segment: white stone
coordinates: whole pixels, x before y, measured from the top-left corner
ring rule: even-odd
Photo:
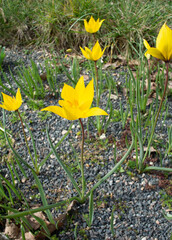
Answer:
[[[106,139],[106,135],[104,133],[98,138],[102,140],[105,139]]]
[[[67,132],[67,130],[63,130],[62,133],[62,135],[65,135]]]

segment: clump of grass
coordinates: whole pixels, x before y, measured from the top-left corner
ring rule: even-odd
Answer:
[[[137,56],[139,49],[140,42],[142,41],[143,37],[149,40],[149,36],[157,36],[157,32],[164,21],[168,21],[169,27],[171,23],[171,5],[170,1],[152,0],[153,1],[131,0],[108,1],[106,0],[92,0],[86,1],[68,0],[64,1],[60,0],[52,0],[42,1],[38,0],[34,1],[9,0],[7,1],[0,1],[0,34],[1,44],[11,46],[11,44],[26,46],[31,44],[37,46],[45,46],[54,47],[58,50],[61,49],[74,48],[75,50],[79,50],[79,46],[83,46],[89,39],[89,35],[84,31],[83,24],[83,19],[89,19],[92,14],[95,18],[106,19],[101,29],[98,34],[103,44],[109,44],[113,43],[113,51],[116,55],[122,52],[129,56],[133,55]]]

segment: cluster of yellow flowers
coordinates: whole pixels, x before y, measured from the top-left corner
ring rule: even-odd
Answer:
[[[84,84],[84,79],[85,78],[81,77],[76,85],[75,89],[69,85],[65,84],[62,90],[61,97],[65,100],[60,100],[58,104],[62,107],[56,106],[50,106],[43,109],[40,111],[50,111],[66,119],[71,120],[75,120],[81,118],[86,118],[90,116],[103,115],[108,115],[105,111],[97,107],[90,108],[94,97],[94,93],[93,78],[89,83],[86,88]],[[144,38],[144,44],[147,49],[145,56],[150,59],[150,55],[158,59],[168,62],[172,59],[172,30],[164,23],[158,34],[156,41],[156,48],[151,47]],[[9,111],[15,111],[19,109],[22,103],[22,99],[20,89],[18,89],[15,97],[11,97],[3,93],[2,92],[4,102],[0,105],[0,107],[5,109]],[[102,52],[99,42],[97,41],[92,50],[92,51],[85,46],[85,50],[80,47],[81,50],[85,58],[90,59],[88,60],[96,61],[101,58],[104,53],[105,49]],[[94,33],[98,31],[103,23],[104,19],[100,21],[99,18],[96,22],[92,16],[89,21],[84,20],[85,30],[90,33]]]
[[[103,55],[106,48],[104,48],[103,52],[102,50],[98,41],[97,41],[93,48],[92,49],[91,51],[89,48],[85,47],[85,51],[81,46],[80,48],[82,52],[82,53],[86,59],[93,61],[96,61],[100,59]],[[96,33],[100,28],[104,20],[104,19],[100,21],[99,18],[96,22],[92,16],[91,16],[90,20],[89,21],[88,23],[85,19],[84,22],[85,30],[90,33]]]
[[[94,97],[94,93],[93,78],[85,88],[84,80],[83,75],[79,80],[75,88],[75,89],[65,83],[61,93],[61,98],[64,100],[59,100],[59,105],[62,107],[56,106],[50,106],[43,109],[40,111],[49,111],[54,113],[66,119],[71,120],[75,120],[81,118],[86,118],[91,116],[108,115],[106,112],[98,107],[90,108]],[[22,99],[21,97],[20,90],[19,88],[15,97],[11,97],[3,93],[3,98],[4,102],[0,106],[1,107],[9,111],[13,111],[18,110],[22,103]],[[81,47],[81,49],[85,57],[90,60],[96,61],[101,58],[105,50],[102,51],[98,41],[93,48],[92,51],[87,48],[86,47],[84,51]],[[93,33],[97,32],[101,26],[104,20],[99,21],[99,18],[96,22],[92,16],[88,23],[85,19],[84,23],[86,31]]]

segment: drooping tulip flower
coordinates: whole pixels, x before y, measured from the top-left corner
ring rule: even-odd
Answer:
[[[164,23],[160,30],[156,40],[156,48],[150,47],[146,40],[144,40],[147,50],[145,54],[145,55],[149,54],[156,58],[164,61],[165,62],[169,62],[172,58],[172,30]]]

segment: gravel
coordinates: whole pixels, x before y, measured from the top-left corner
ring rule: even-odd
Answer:
[[[168,210],[168,206],[163,206],[162,200],[165,193],[159,184],[164,178],[164,174],[148,173],[141,174],[124,164],[119,172],[114,173],[111,177],[94,191],[94,218],[92,226],[88,227],[86,221],[89,211],[88,201],[82,205],[76,206],[75,213],[63,231],[57,233],[59,239],[66,240],[73,239],[108,240],[112,239],[123,240],[170,240],[172,232],[172,223],[163,217],[163,209]],[[29,108],[25,98],[20,110],[25,113],[27,123],[31,129],[37,146],[38,162],[45,158],[50,149],[45,130],[47,125],[52,143],[56,144],[58,141],[68,129],[72,123],[53,114],[43,121],[39,114],[39,110],[33,110]],[[94,127],[91,122],[89,129],[92,138],[90,142],[85,141],[85,177],[91,187],[98,179],[106,174],[114,165],[114,154],[113,143],[99,145],[96,140],[96,132]],[[76,192],[52,153],[51,156],[43,166],[40,171],[39,178],[43,186],[48,202],[52,203],[60,201],[76,195]],[[81,130],[78,121],[74,121],[71,132],[57,149],[58,154],[62,157],[65,163],[72,168],[74,176],[77,180],[81,173],[78,171],[76,157],[71,148],[71,142],[78,154],[80,151],[80,135],[77,133]],[[34,51],[26,55],[26,52],[18,49],[14,50],[7,49],[3,67],[10,81],[12,81],[8,68],[9,66],[14,74],[22,61],[26,67],[30,64],[30,59],[43,65],[45,58],[51,56],[45,51]],[[11,130],[12,135],[15,140],[14,145],[16,150],[31,164],[24,141],[21,125],[19,121],[12,123],[11,120],[12,114],[6,111],[6,128]],[[21,182],[16,181],[16,186],[20,188],[28,201],[32,206],[37,203],[40,203],[40,198],[37,190],[34,186],[34,180],[33,176],[29,170],[27,170],[27,179],[21,175]],[[111,122],[105,135],[107,137],[112,136],[116,142],[120,142],[123,131],[122,126],[120,122]],[[167,142],[167,125],[171,126],[171,117],[167,117],[163,124],[160,120],[156,129],[156,133],[163,137]],[[11,153],[6,147],[0,147],[2,159],[2,163],[0,167],[1,172],[5,177],[10,179],[10,174],[4,160],[4,156]],[[120,71],[126,71],[124,68],[115,70],[114,81],[120,82],[125,82],[125,75],[120,75]],[[44,100],[44,106],[57,105],[58,100],[53,98]],[[100,103],[102,109],[105,109],[106,101],[108,96],[106,91],[102,97]],[[117,146],[117,157],[121,158],[126,151],[126,147],[122,148]],[[67,80],[63,73],[55,77],[60,84]],[[52,214],[56,217],[65,210],[62,209],[52,209]],[[119,109],[119,99],[112,99],[113,108]],[[163,160],[167,167],[172,167],[170,160],[167,157]],[[169,113],[172,114],[172,100],[168,99]],[[123,106],[126,107],[124,96],[119,96],[122,100]],[[2,122],[2,111],[0,111],[0,119]],[[30,140],[30,146],[33,154],[32,144]],[[30,134],[26,132],[28,139]],[[83,124],[86,126],[86,119]],[[0,91],[4,91],[0,86]],[[163,147],[160,151],[164,152]],[[172,178],[169,174],[168,179]],[[113,230],[110,228],[113,224]]]

